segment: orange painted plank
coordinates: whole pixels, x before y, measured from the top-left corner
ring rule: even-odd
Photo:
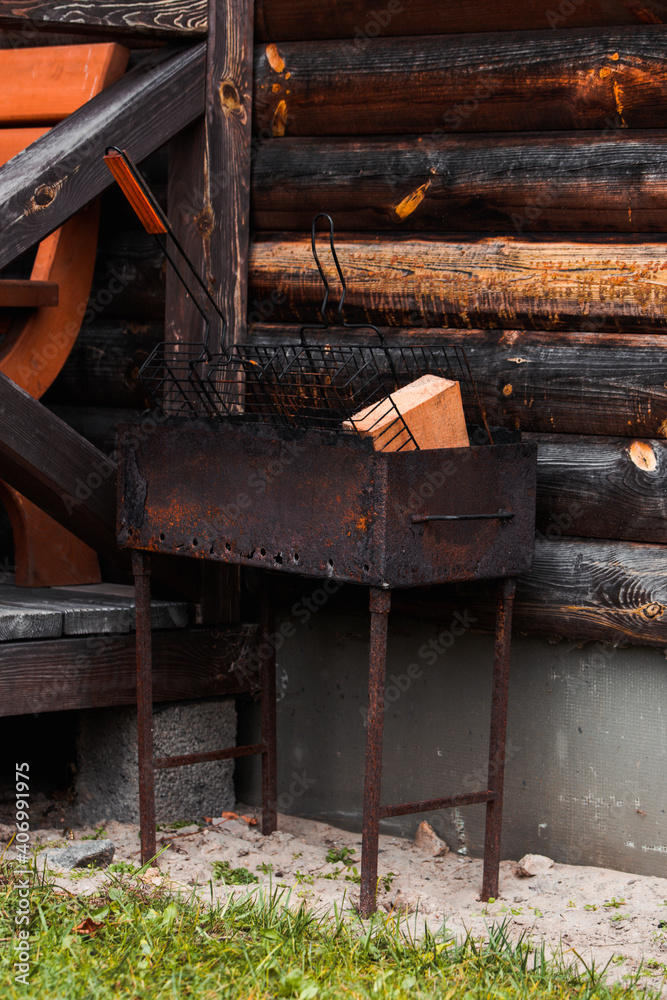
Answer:
[[[34,127],[32,128],[22,128],[6,129],[0,130],[0,166],[3,165],[46,132],[49,128],[41,127]]]
[[[70,114],[123,74],[129,53],[124,47],[113,43],[90,44],[7,50],[0,51],[0,125],[54,124]]]

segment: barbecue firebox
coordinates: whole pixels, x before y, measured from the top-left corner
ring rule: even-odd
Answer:
[[[153,768],[256,753],[263,754],[263,830],[270,833],[276,825],[275,668],[273,653],[262,664],[262,744],[153,761],[151,728],[149,588],[145,553],[160,552],[214,560],[368,586],[370,590],[371,631],[368,722],[363,817],[361,912],[367,915],[375,909],[379,823],[381,818],[482,802],[488,805],[482,897],[497,896],[511,620],[515,576],[531,568],[534,541],[536,445],[526,443],[451,449],[379,452],[354,434],[291,431],[254,424],[236,424],[169,419],[148,437],[136,434],[132,424],[121,429],[118,534],[120,546],[135,550],[142,833],[142,857],[147,861],[156,848],[152,784]],[[488,578],[501,578],[497,617],[488,783],[481,791],[420,802],[380,806],[383,712],[388,618],[392,588]],[[263,627],[272,632],[267,588],[263,601]]]

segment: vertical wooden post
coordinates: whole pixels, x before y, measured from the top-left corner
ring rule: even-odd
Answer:
[[[169,146],[168,214],[177,236],[227,319],[227,343],[241,343],[246,337],[248,244],[249,238],[253,48],[253,0],[209,0],[205,118],[179,135]],[[205,620],[239,620],[239,572],[237,567],[202,566],[202,583],[205,595],[201,611]],[[201,342],[204,323],[172,269],[167,270],[166,340],[171,343]],[[210,349],[217,352],[222,336],[222,324],[211,311]]]
[[[168,207],[170,219],[178,236],[207,283],[210,291],[226,317],[228,343],[244,342],[246,331],[250,191],[253,48],[253,0],[209,0],[205,121],[194,125],[172,142],[170,149]],[[183,341],[201,329],[199,318],[175,276],[170,274],[167,280],[167,339],[173,342]],[[222,331],[212,316],[211,345],[214,350]]]

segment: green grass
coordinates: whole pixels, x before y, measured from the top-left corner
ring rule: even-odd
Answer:
[[[119,997],[135,1000],[195,1000],[287,998],[326,1000],[364,998],[462,1000],[507,1000],[530,997],[563,1000],[597,998],[634,998],[644,995],[634,985],[607,988],[593,969],[580,976],[572,967],[547,961],[543,950],[532,950],[524,941],[511,945],[504,925],[491,927],[490,940],[482,945],[470,936],[461,944],[426,933],[416,944],[406,933],[406,926],[384,916],[366,922],[337,912],[329,919],[286,907],[287,895],[231,898],[222,906],[208,905],[195,899],[173,900],[164,890],[147,887],[125,873],[110,877],[109,884],[94,897],[76,897],[56,892],[50,883],[34,875],[30,898],[32,963],[29,987],[14,983],[12,965],[16,958],[12,936],[18,900],[16,867],[9,862],[0,864],[0,939],[4,960],[0,969],[0,997],[97,1000]]]

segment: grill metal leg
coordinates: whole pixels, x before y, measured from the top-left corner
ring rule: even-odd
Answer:
[[[270,649],[269,654],[261,659],[260,676],[261,706],[261,737],[265,748],[262,754],[262,833],[267,836],[277,829],[276,803],[277,799],[276,713],[276,669],[275,646],[272,638],[275,633],[275,609],[273,598],[271,578],[265,573],[262,577],[260,618],[261,624],[261,635]]]
[[[367,732],[364,787],[360,909],[361,916],[367,917],[376,910],[376,899],[383,740],[383,720],[386,666],[388,620],[391,602],[391,591],[377,588],[370,588],[370,604],[371,620]]]
[[[483,879],[481,898],[484,902],[498,895],[500,850],[504,781],[505,751],[507,721],[512,613],[516,584],[515,578],[504,579],[500,587],[496,617],[490,741],[489,754],[488,789],[494,793],[494,798],[487,803]]]
[[[138,744],[140,826],[142,864],[146,864],[156,853],[156,835],[153,744],[152,664],[151,631],[150,560],[143,552],[132,552],[132,558],[135,592],[136,640]]]

